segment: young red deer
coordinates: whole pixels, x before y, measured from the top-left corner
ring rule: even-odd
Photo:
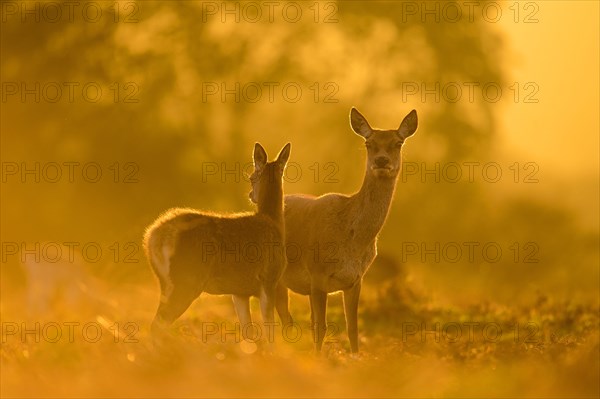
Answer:
[[[351,196],[331,193],[316,197],[304,195],[285,195],[286,242],[290,245],[288,249],[288,265],[282,280],[285,285],[297,293],[309,296],[311,305],[311,317],[315,334],[316,350],[320,351],[326,330],[326,306],[328,293],[343,291],[346,322],[352,353],[358,352],[358,340],[357,317],[362,278],[377,254],[376,244],[378,235],[386,219],[401,166],[401,149],[404,141],[416,131],[418,122],[416,110],[412,111],[406,116],[397,130],[379,130],[371,128],[368,121],[353,107],[350,114],[351,129],[366,140],[367,158],[366,172],[361,189]],[[281,298],[276,306],[281,318],[289,318],[287,307],[287,298]],[[292,254],[292,246],[296,249]]]
[[[252,186],[250,198],[257,206],[258,212],[228,215],[221,215],[189,209],[170,209],[147,228],[144,238],[144,247],[150,263],[160,282],[161,300],[152,327],[156,328],[159,324],[168,325],[178,318],[203,291],[212,294],[232,294],[237,314],[243,329],[244,338],[248,338],[247,327],[251,321],[249,305],[250,296],[259,296],[264,323],[273,323],[276,288],[286,266],[284,238],[283,199],[282,177],[284,168],[289,158],[291,145],[286,144],[274,162],[269,162],[264,148],[257,142],[254,149],[254,171],[250,178]],[[247,249],[255,251],[247,254]]]

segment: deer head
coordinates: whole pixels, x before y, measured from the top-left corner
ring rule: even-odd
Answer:
[[[248,196],[253,203],[258,204],[261,200],[261,195],[268,195],[269,191],[273,191],[268,189],[277,183],[280,188],[282,180],[285,166],[290,156],[291,144],[287,143],[282,149],[278,155],[276,160],[272,162],[268,162],[268,157],[266,151],[259,143],[255,143],[253,158],[254,162],[254,171],[250,177],[252,189]]]
[[[365,117],[356,109],[356,108],[352,108],[350,114],[350,123],[354,132],[364,138],[368,156],[367,161],[367,172],[378,178],[395,178],[399,173],[401,166],[401,149],[404,142],[407,138],[414,134],[417,128],[418,122],[416,110],[412,110],[403,120],[398,129],[394,130],[380,130],[371,128]]]

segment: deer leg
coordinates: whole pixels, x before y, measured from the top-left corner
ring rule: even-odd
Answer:
[[[188,288],[175,286],[172,292],[167,298],[161,299],[156,315],[152,324],[152,330],[155,331],[161,327],[165,327],[170,325],[185,312],[191,304],[200,294],[199,292]]]
[[[277,312],[284,328],[288,326],[293,324],[293,320],[289,311],[289,296],[288,289],[283,284],[279,283],[276,289],[276,295],[275,304]]]
[[[249,297],[245,296],[232,295],[234,305],[236,313],[238,317],[240,324],[241,331],[243,339],[249,341],[254,340],[256,336],[252,322],[250,310]]]
[[[260,294],[260,304],[263,323],[268,342],[271,345],[274,341],[274,317],[276,294],[276,286],[269,286],[267,287],[263,287]]]
[[[316,342],[316,339],[314,327],[315,323],[313,307],[313,303],[312,296],[310,295],[308,295],[309,299],[309,303],[310,313],[311,322],[310,327],[311,325],[311,332],[313,340],[313,342]]]
[[[347,332],[350,340],[351,352],[356,354],[358,351],[358,307],[361,288],[361,283],[360,281],[350,289],[344,291],[343,298]]]
[[[311,318],[313,325],[313,334],[315,341],[315,349],[318,354],[321,350],[327,327],[326,320],[327,292],[322,291],[312,285],[310,297],[311,307]]]

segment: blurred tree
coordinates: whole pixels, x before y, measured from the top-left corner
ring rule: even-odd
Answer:
[[[353,191],[362,179],[360,139],[348,129],[347,115],[352,104],[363,110],[375,126],[394,127],[411,108],[419,109],[423,142],[433,144],[438,161],[482,156],[489,150],[495,131],[493,103],[478,101],[473,103],[437,101],[434,96],[408,95],[407,88],[430,89],[438,82],[502,82],[500,37],[494,27],[477,15],[472,23],[464,15],[459,23],[408,12],[405,2],[367,1],[298,3],[303,14],[298,23],[282,12],[290,3],[276,3],[271,23],[268,6],[260,2],[262,17],[257,21],[244,2],[142,1],[93,4],[102,12],[96,23],[84,19],[82,6],[76,8],[71,22],[66,13],[69,2],[60,2],[63,18],[56,24],[45,19],[43,2],[15,3],[31,11],[40,6],[41,20],[36,22],[34,14],[11,14],[4,7],[1,44],[2,83],[14,82],[30,89],[39,83],[43,97],[38,101],[30,94],[12,96],[2,103],[2,160],[18,162],[99,162],[106,178],[96,185],[84,182],[22,185],[13,180],[4,185],[2,196],[2,235],[28,239],[58,239],[129,240],[139,238],[142,228],[160,211],[171,206],[189,206],[222,210],[251,209],[246,195],[250,186],[241,178],[244,163],[250,162],[253,141],[262,141],[271,152],[287,141],[294,143],[292,159],[302,165],[302,180],[285,187],[290,192]],[[480,201],[475,194],[468,201],[458,194],[439,219],[449,221],[452,215]],[[440,188],[433,185],[406,201],[427,206]],[[337,183],[324,184],[324,165],[331,160],[338,166]],[[128,161],[138,165],[137,184],[122,183]],[[87,94],[91,98],[97,86],[102,90],[98,103],[85,98],[85,85],[92,85]],[[55,82],[63,91],[58,102],[48,101]],[[417,156],[433,151],[424,147],[411,149]],[[207,175],[206,165],[218,166],[217,175]],[[239,170],[238,177],[223,173],[222,161],[228,170]],[[116,161],[120,175],[115,184],[113,175]],[[294,88],[301,87],[301,98],[294,99]],[[73,86],[75,95],[71,102],[68,92]]]
[[[13,156],[15,147],[22,150],[18,157],[37,158],[73,157],[79,149],[89,159],[156,159],[158,152],[167,160],[174,160],[193,147],[196,160],[227,156],[228,160],[248,158],[249,143],[261,135],[281,137],[285,128],[293,138],[299,131],[306,142],[323,135],[323,129],[306,132],[306,126],[268,126],[269,131],[257,132],[250,122],[267,117],[251,115],[258,109],[274,114],[290,104],[281,98],[281,85],[291,81],[303,84],[305,101],[313,92],[306,89],[311,82],[334,82],[339,90],[333,97],[337,105],[302,101],[295,109],[298,116],[285,114],[287,120],[310,118],[329,130],[348,131],[343,116],[351,104],[374,110],[385,107],[380,113],[400,119],[407,108],[403,84],[422,83],[431,88],[437,82],[501,82],[502,77],[498,67],[500,40],[492,25],[479,18],[472,22],[435,21],[435,16],[409,15],[405,4],[393,2],[329,2],[302,6],[303,18],[296,24],[282,18],[284,6],[274,8],[275,22],[269,22],[264,4],[259,22],[252,23],[240,3],[218,4],[219,14],[208,14],[205,2],[186,1],[181,3],[145,1],[116,4],[102,3],[102,16],[96,24],[85,21],[80,8],[75,8],[74,22],[68,22],[65,14],[57,24],[46,21],[41,3],[29,2],[22,3],[26,10],[41,6],[42,22],[36,22],[33,16],[7,15],[2,28],[2,61],[3,81],[21,81],[27,84],[57,82],[66,94],[65,82],[79,82],[74,102],[34,103],[30,95],[25,102],[5,101],[4,141]],[[416,108],[424,108],[428,114],[424,121],[428,134],[434,134],[447,145],[446,157],[478,153],[487,146],[494,133],[492,104],[481,103],[477,113],[484,116],[473,121],[459,105],[428,97]],[[257,82],[265,92],[257,105],[229,94],[220,102],[222,82],[231,91],[238,82],[242,88],[249,82]],[[81,99],[79,88],[89,82],[97,82],[103,89],[101,103],[93,104]],[[160,162],[146,172],[145,179],[180,172],[178,162]],[[268,108],[264,82],[278,82],[274,104]],[[243,15],[237,24],[235,13],[223,14],[224,9],[236,9]],[[203,97],[217,83],[219,94]],[[188,182],[183,177],[171,181],[175,187]],[[354,142],[340,143],[336,143],[348,151]],[[140,102],[127,104],[127,94]],[[30,146],[31,141],[51,145]],[[210,130],[217,124],[224,126],[217,131]],[[69,8],[63,1],[62,12]],[[34,111],[37,118],[27,118]]]

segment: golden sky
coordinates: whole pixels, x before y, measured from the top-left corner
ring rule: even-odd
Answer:
[[[541,168],[566,178],[578,175],[583,177],[598,176],[599,160],[599,5],[598,1],[538,1],[533,3],[538,6],[537,11],[533,8],[526,10],[522,7],[528,2],[521,2],[521,21],[534,10],[538,23],[515,23],[513,18],[502,18],[497,27],[506,32],[508,55],[506,69],[509,81],[519,83],[524,96],[523,85],[528,82],[538,83],[539,91],[535,97],[539,99],[539,103],[526,104],[512,100],[504,102],[505,108],[501,120],[503,136],[507,152],[517,154],[525,160],[537,162]]]

